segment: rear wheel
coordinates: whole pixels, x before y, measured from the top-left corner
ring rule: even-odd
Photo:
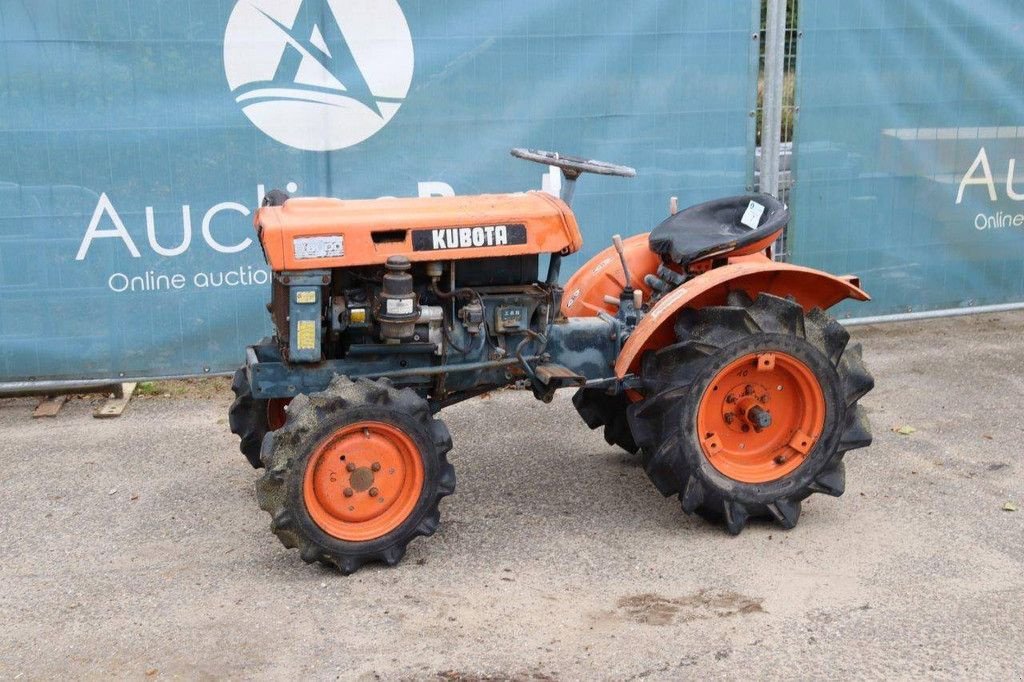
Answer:
[[[260,508],[272,515],[271,529],[287,548],[298,548],[303,561],[331,565],[347,575],[371,560],[394,565],[403,557],[407,543],[419,535],[433,535],[439,524],[439,499],[454,492],[455,473],[445,456],[452,444],[445,424],[432,418],[427,402],[410,389],[398,390],[385,380],[375,381],[336,378],[326,391],[294,399],[285,426],[264,438],[263,457],[268,469],[256,486]]]
[[[848,345],[849,335],[837,321],[817,309],[805,315],[801,307],[793,301],[762,293],[754,302],[741,292],[732,293],[727,305],[684,311],[675,325],[678,343],[644,357],[640,370],[647,398],[629,408],[630,424],[638,443],[645,451],[645,470],[658,489],[666,496],[678,494],[684,511],[723,521],[733,535],[740,532],[750,517],[769,516],[788,529],[797,524],[802,500],[816,492],[839,497],[845,489],[844,452],[869,445],[871,437],[864,409],[856,402],[873,387],[873,379],[862,363],[860,345]]]

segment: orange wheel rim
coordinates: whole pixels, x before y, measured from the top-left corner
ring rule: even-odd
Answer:
[[[308,459],[303,486],[303,496],[309,516],[323,531],[336,538],[347,541],[368,541],[385,535],[403,523],[412,512],[418,502],[424,483],[424,469],[419,449],[404,431],[387,423],[372,421],[362,421],[341,428],[323,440]]]
[[[284,426],[287,417],[286,406],[291,402],[291,398],[274,398],[267,401],[267,423],[269,431],[275,431]]]
[[[800,466],[822,435],[826,414],[825,402],[819,381],[808,366],[793,356],[780,352],[761,352],[744,355],[732,362],[715,375],[704,392],[697,413],[697,427],[701,448],[709,463],[719,472],[732,479],[746,483],[765,483],[784,477]]]

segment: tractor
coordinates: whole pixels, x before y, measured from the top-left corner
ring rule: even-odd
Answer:
[[[307,563],[320,562],[348,575],[370,561],[397,565],[413,537],[433,535],[439,524],[439,501],[456,490],[449,431],[436,415],[447,406],[515,383],[547,403],[558,389],[574,387],[573,405],[589,428],[602,428],[607,442],[635,454],[660,494],[678,497],[682,508],[738,534],[751,518],[767,517],[788,530],[798,522],[802,501],[814,492],[839,497],[845,489],[844,454],[872,442],[865,411],[857,402],[874,386],[858,345],[826,310],[843,299],[869,300],[855,276],[838,276],[772,259],[770,250],[790,218],[786,205],[770,195],[752,194],[710,201],[671,214],[652,231],[613,242],[560,285],[560,261],[581,248],[582,237],[570,205],[577,180],[585,173],[633,177],[629,167],[542,151],[513,149],[512,156],[559,169],[560,196],[538,191],[470,196],[357,200],[289,197],[278,189],[267,193],[253,223],[273,278],[269,310],[275,335],[247,348],[245,365],[234,375],[230,425],[251,465],[266,469],[255,487],[259,506],[271,516],[271,531]],[[547,256],[546,276],[540,279],[541,256]]]

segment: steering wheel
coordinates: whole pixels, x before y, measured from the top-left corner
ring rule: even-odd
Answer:
[[[578,178],[580,174],[587,173],[624,177],[635,177],[636,169],[626,166],[560,154],[556,152],[518,148],[513,148],[510,153],[514,157],[546,165],[560,168],[567,178],[574,179]]]

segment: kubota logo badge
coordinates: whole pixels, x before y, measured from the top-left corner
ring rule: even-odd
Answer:
[[[278,142],[307,151],[330,151],[353,146],[377,133],[394,117],[408,92],[413,75],[414,53],[409,27],[397,0],[239,0],[229,18],[224,37],[224,62],[227,79],[233,95],[253,124]]]

